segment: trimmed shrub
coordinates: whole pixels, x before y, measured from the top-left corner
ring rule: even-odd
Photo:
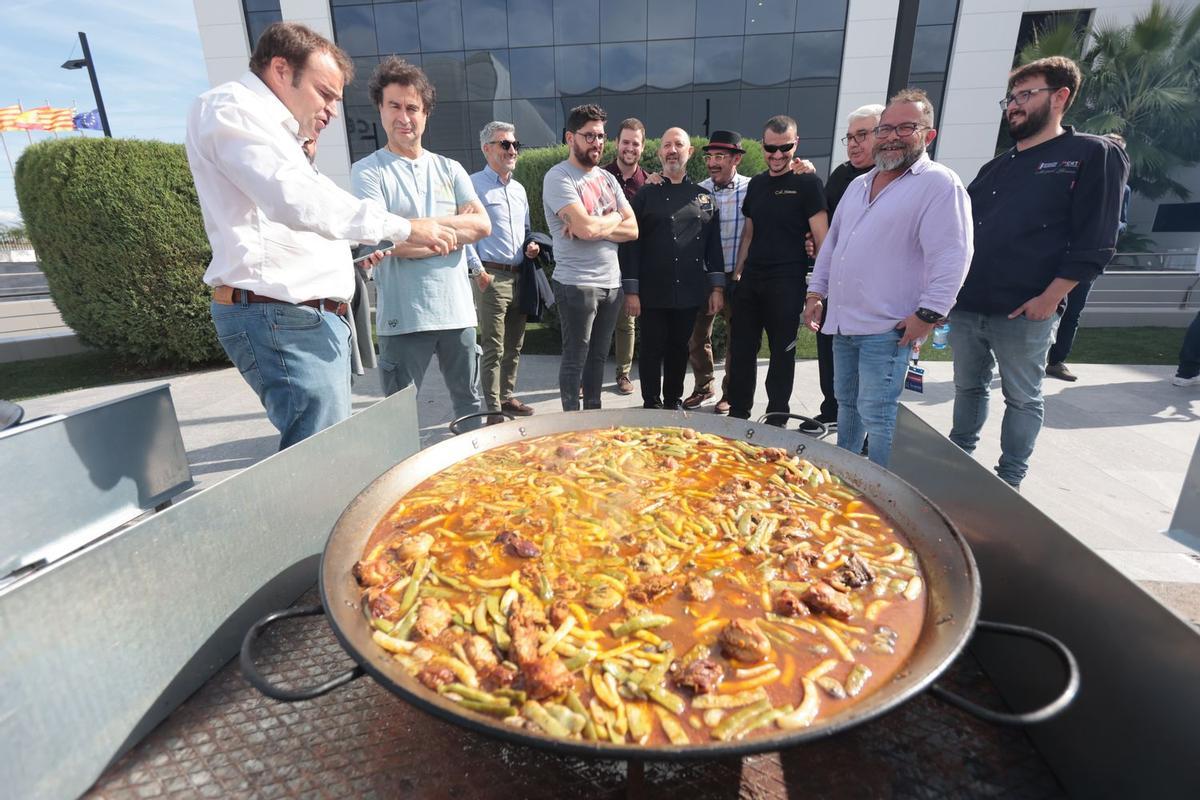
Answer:
[[[86,343],[125,355],[142,364],[196,364],[223,358],[209,314],[210,292],[201,279],[212,254],[203,226],[194,184],[182,145],[140,140],[77,137],[40,142],[26,149],[15,167],[15,185],[21,212],[56,304],[65,321]]]

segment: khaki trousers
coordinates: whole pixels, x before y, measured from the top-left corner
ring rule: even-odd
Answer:
[[[514,396],[518,364],[526,327],[526,315],[520,312],[516,296],[519,279],[514,273],[498,270],[489,273],[494,278],[486,290],[481,292],[476,281],[471,281],[476,305],[482,349],[480,372],[480,384],[486,411],[499,412],[501,404]]]

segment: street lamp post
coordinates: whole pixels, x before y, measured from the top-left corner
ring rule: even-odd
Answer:
[[[105,136],[111,138],[112,135],[100,90],[93,59],[90,50],[85,32],[78,32],[84,58],[68,60],[61,65],[64,69],[73,70],[87,68],[102,127]]]

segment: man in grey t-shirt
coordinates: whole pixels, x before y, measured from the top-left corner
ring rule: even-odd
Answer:
[[[553,288],[561,322],[562,350],[559,379],[563,411],[578,410],[581,382],[585,409],[599,409],[605,361],[623,299],[617,252],[619,243],[637,239],[637,225],[632,211],[615,177],[597,167],[604,147],[606,112],[595,104],[573,108],[567,120],[568,159],[552,167],[545,175],[543,187],[544,214],[554,242],[555,269],[553,276]]]

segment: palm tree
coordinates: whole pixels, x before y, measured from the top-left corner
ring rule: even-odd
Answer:
[[[1019,64],[1055,54],[1075,59],[1084,77],[1080,91],[1064,121],[1080,130],[1098,134],[1117,132],[1125,137],[1131,164],[1130,187],[1153,201],[1171,194],[1184,201],[1190,197],[1188,189],[1170,176],[1200,161],[1200,7],[1185,12],[1157,1],[1127,27],[1103,25],[1082,32],[1072,19],[1038,34],[1018,55]]]

